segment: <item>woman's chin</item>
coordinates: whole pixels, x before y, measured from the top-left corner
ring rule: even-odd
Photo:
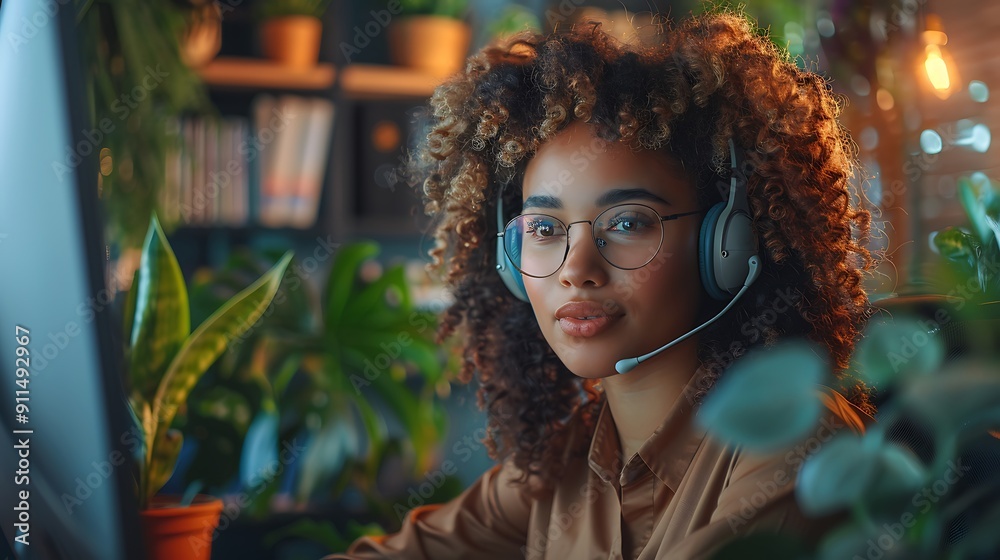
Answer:
[[[614,361],[596,360],[582,360],[578,359],[568,363],[564,361],[568,369],[578,377],[586,379],[599,379],[618,374],[614,367]],[[607,366],[595,366],[595,364],[602,364],[607,362]]]

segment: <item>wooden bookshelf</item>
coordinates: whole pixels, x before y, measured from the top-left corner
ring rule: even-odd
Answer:
[[[335,77],[335,67],[328,63],[321,63],[310,69],[295,69],[280,65],[266,59],[234,57],[219,57],[197,71],[207,85],[214,87],[239,89],[272,88],[303,90],[323,90],[332,87]]]
[[[203,80],[209,87],[233,89],[264,89],[271,88],[297,90],[324,90],[333,86],[338,69],[331,63],[321,63],[313,68],[302,70],[286,67],[265,59],[237,57],[219,57],[197,71]],[[396,97],[429,97],[436,86],[443,82],[444,78],[432,76],[412,69],[388,65],[366,64],[349,64],[340,69],[341,89],[349,96],[357,98]]]
[[[342,69],[341,82],[343,91],[350,96],[359,98],[368,97],[429,97],[433,92],[436,86],[443,82],[444,78],[437,77],[407,68],[388,65],[380,65],[355,63],[346,66]]]

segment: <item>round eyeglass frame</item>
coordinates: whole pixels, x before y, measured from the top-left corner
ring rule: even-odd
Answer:
[[[592,220],[578,220],[568,224],[553,216],[541,213],[530,213],[526,215],[547,217],[565,226],[566,236],[565,250],[561,262],[551,273],[544,275],[536,275],[525,272],[515,263],[515,259],[509,253],[507,243],[501,243],[504,251],[512,266],[522,274],[535,278],[545,278],[551,276],[560,270],[565,263],[569,249],[569,229],[572,225],[580,223],[589,223],[592,237],[599,249],[598,252],[609,265],[622,270],[636,270],[649,264],[656,256],[662,246],[664,231],[662,223],[666,221],[675,220],[682,217],[699,214],[707,213],[710,209],[703,209],[687,212],[665,215],[661,215],[654,209],[648,205],[636,203],[626,203],[610,207],[602,211]],[[605,213],[625,206],[639,206],[647,209],[660,220],[660,238],[656,250],[652,252],[650,258],[642,264],[634,267],[623,267],[611,262],[600,249],[599,240],[593,226]],[[508,220],[503,230],[497,233],[497,238],[504,238],[507,230],[513,222],[527,214],[520,214]]]

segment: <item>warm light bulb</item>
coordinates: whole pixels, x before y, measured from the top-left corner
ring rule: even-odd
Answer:
[[[939,91],[946,91],[950,89],[951,85],[947,65],[941,54],[940,48],[936,45],[931,44],[926,46],[926,51],[925,69],[932,86]]]

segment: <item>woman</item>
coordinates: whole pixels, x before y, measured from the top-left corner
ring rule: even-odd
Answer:
[[[412,509],[398,534],[357,540],[341,558],[703,558],[740,534],[780,531],[813,542],[830,520],[805,518],[794,503],[794,476],[805,455],[793,447],[765,455],[746,452],[709,436],[692,420],[702,398],[729,364],[755,346],[772,344],[785,336],[805,336],[824,348],[852,404],[835,391],[823,394],[829,411],[820,430],[863,429],[866,389],[844,374],[853,345],[870,312],[861,278],[873,260],[852,233],[864,237],[869,229],[869,213],[855,206],[848,186],[855,167],[852,142],[836,120],[838,105],[821,77],[798,69],[740,15],[715,13],[693,18],[660,35],[655,46],[641,48],[617,43],[593,23],[546,36],[523,33],[470,57],[466,71],[438,87],[432,97],[433,121],[427,141],[411,160],[422,178],[427,212],[436,217],[434,259],[456,299],[443,316],[440,339],[462,331],[465,351],[464,381],[477,371],[490,430],[485,442],[498,464],[452,502]]]

